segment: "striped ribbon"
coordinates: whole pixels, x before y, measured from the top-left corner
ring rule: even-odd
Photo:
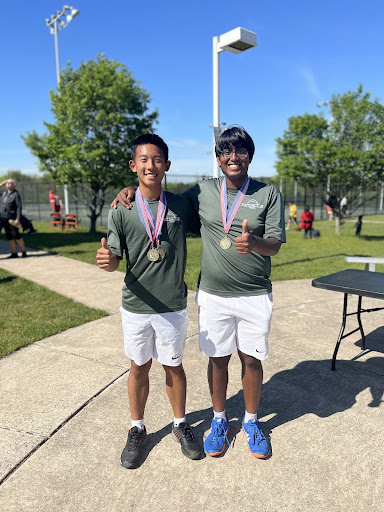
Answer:
[[[147,200],[142,194],[138,188],[135,194],[139,216],[141,221],[145,227],[150,240],[153,247],[155,239],[157,244],[159,244],[159,240],[160,238],[166,210],[167,204],[165,193],[162,189],[161,192],[158,204],[157,215],[156,222],[153,214]]]
[[[248,189],[250,181],[250,177],[248,177],[238,192],[235,199],[229,212],[228,213],[227,193],[227,189],[225,177],[221,187],[220,199],[221,205],[221,211],[224,230],[225,234],[228,234],[229,230],[244,198]]]

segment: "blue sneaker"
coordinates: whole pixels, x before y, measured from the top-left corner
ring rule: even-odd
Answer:
[[[242,422],[242,429],[248,441],[248,446],[251,454],[256,457],[264,459],[268,457],[270,453],[270,448],[268,443],[260,428],[259,422],[255,419],[251,419],[246,423]]]
[[[210,431],[204,442],[204,450],[207,455],[212,456],[216,456],[222,454],[224,450],[225,446],[225,440],[229,443],[227,435],[229,428],[229,420],[226,414],[226,419],[220,418],[213,418]]]

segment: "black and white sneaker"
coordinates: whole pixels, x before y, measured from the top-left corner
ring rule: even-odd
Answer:
[[[199,444],[194,437],[191,427],[185,422],[181,422],[178,427],[173,426],[172,431],[172,436],[175,441],[180,443],[182,453],[187,457],[193,460],[197,460],[202,458],[202,452],[201,448]]]
[[[139,432],[139,429],[135,426],[130,429],[128,433],[128,437],[126,445],[121,455],[121,464],[124,468],[131,469],[135,469],[138,465],[147,439],[147,435],[145,425],[143,430]]]

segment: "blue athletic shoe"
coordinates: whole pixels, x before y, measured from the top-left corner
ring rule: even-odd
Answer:
[[[255,419],[251,419],[246,423],[242,422],[242,429],[247,439],[250,452],[255,457],[264,459],[268,457],[270,453],[270,448],[268,443],[260,428],[259,422]]]
[[[225,440],[229,443],[227,435],[229,428],[229,420],[226,414],[226,419],[220,418],[213,418],[210,431],[204,442],[204,450],[207,455],[212,456],[216,456],[222,454],[224,450],[225,446]]]

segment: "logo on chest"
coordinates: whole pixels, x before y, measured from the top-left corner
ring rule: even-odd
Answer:
[[[170,211],[168,211],[166,217],[165,216],[165,221],[171,223],[180,222],[180,217],[175,214],[174,212]]]
[[[243,207],[249,208],[252,209],[263,209],[264,207],[265,206],[261,204],[255,199],[251,199],[247,201],[249,202],[242,201],[244,202],[240,205]]]

